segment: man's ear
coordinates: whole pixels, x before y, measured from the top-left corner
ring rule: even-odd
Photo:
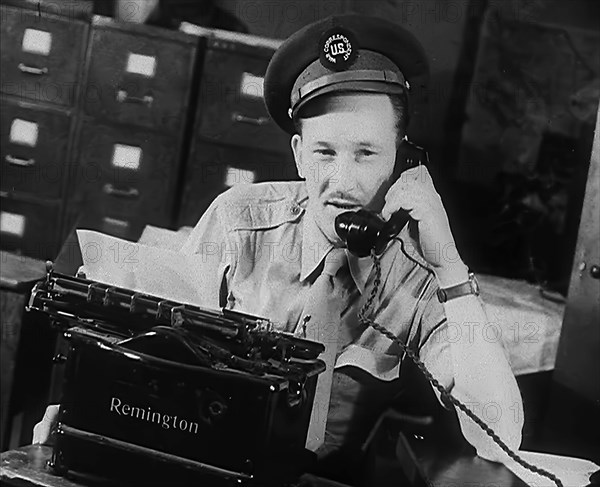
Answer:
[[[297,170],[299,177],[304,179],[303,170],[302,159],[301,136],[298,134],[294,134],[291,139],[291,146],[293,153]]]

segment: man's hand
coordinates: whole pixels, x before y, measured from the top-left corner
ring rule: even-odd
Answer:
[[[430,174],[426,166],[419,166],[404,171],[399,178],[391,187],[385,197],[386,202],[382,211],[383,218],[388,220],[392,214],[401,209],[407,210],[411,218],[418,222],[419,242],[424,258],[435,272],[441,287],[448,287],[468,280],[468,270],[459,255],[456,246],[450,227],[447,215],[440,196],[435,188]]]
[[[41,421],[34,426],[32,444],[45,444],[49,442],[52,430],[57,420],[59,409],[59,405],[49,405],[46,410],[44,416]]]

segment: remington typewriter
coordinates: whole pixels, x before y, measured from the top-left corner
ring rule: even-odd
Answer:
[[[85,279],[55,273],[49,265],[47,277],[33,288],[28,307],[47,314],[54,325],[59,326],[68,345],[54,450],[51,465],[59,474],[112,475],[139,485],[284,485],[301,474],[308,455],[305,445],[318,374],[326,367],[318,357],[324,349],[323,345],[274,330],[271,322],[262,318],[224,309],[217,311],[178,303]]]

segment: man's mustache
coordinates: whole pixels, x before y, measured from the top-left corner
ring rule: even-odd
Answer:
[[[339,193],[333,193],[325,197],[324,200],[327,203],[348,205],[352,205],[363,206],[363,203],[352,195],[338,192]]]

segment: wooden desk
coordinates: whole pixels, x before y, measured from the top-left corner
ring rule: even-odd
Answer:
[[[420,448],[419,457],[428,480],[428,485],[443,487],[454,485],[493,485],[497,487],[526,487],[525,483],[501,465],[492,463],[461,451],[439,453],[438,448]],[[96,479],[69,479],[52,474],[47,465],[51,455],[51,446],[30,445],[18,449],[5,452],[0,455],[0,482],[8,487],[128,487],[111,481],[100,481]],[[305,474],[294,487],[348,487],[343,484]],[[398,483],[388,478],[389,485],[400,487],[409,485],[405,483]]]
[[[46,464],[51,456],[51,446],[29,445],[18,449],[5,452],[0,455],[0,481],[3,486],[14,487],[129,487],[124,484],[119,484],[112,480],[108,481],[86,478],[70,479],[54,475]],[[342,484],[310,475],[305,475],[297,485],[288,487],[349,487]]]

